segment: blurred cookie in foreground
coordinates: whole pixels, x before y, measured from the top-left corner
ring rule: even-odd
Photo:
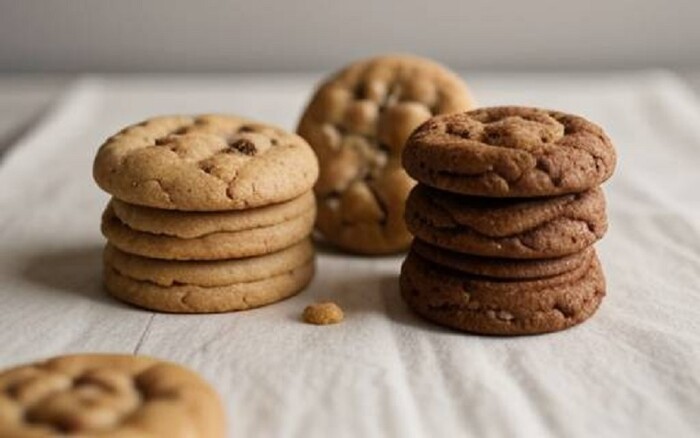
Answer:
[[[348,252],[364,254],[388,254],[406,250],[410,242],[410,235],[403,221],[405,199],[415,182],[402,169],[401,155],[405,142],[415,128],[434,115],[467,110],[473,106],[473,101],[466,86],[456,74],[431,60],[407,55],[377,57],[356,62],[337,72],[320,85],[303,114],[297,130],[298,134],[307,140],[318,156],[320,167],[319,179],[314,188],[318,203],[317,229],[328,242]]]
[[[178,365],[143,356],[100,354],[86,354],[57,357],[44,361],[23,365],[0,372],[0,437],[49,437],[66,436],[95,437],[100,436],[196,438],[223,438],[226,432],[224,411],[218,396],[213,389],[196,374]]]

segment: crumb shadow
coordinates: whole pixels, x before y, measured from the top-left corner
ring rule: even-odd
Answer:
[[[357,315],[380,314],[387,318],[392,322],[433,332],[444,333],[454,333],[450,329],[433,324],[414,313],[406,304],[400,296],[398,273],[376,272],[369,272],[363,276],[351,275],[318,276],[313,285],[313,293],[305,296],[309,303],[319,301],[332,301],[338,304],[344,311],[346,319]],[[295,313],[289,317],[299,320],[299,314]]]
[[[74,295],[114,306],[124,306],[119,302],[110,297],[106,292],[102,284],[102,245],[95,244],[86,246],[51,249],[41,253],[28,254],[21,274],[25,280],[51,290]]]

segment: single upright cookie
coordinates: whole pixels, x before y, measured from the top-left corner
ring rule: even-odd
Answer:
[[[317,228],[326,240],[347,251],[368,254],[381,254],[397,252],[406,249],[411,241],[403,221],[404,203],[413,183],[401,166],[401,154],[406,140],[415,128],[434,115],[466,110],[474,105],[466,87],[459,77],[442,66],[426,59],[410,56],[384,56],[354,63],[334,75],[320,86],[303,114],[297,132],[308,141],[318,156],[320,163],[320,176],[315,188],[318,204]]]
[[[496,335],[522,335],[554,332],[581,323],[594,313],[605,295],[605,282],[599,260],[594,256],[570,272],[541,279],[519,280],[491,280],[466,274],[436,265],[411,251],[403,264],[400,279],[402,297],[414,311],[425,318],[442,325],[473,333]]]
[[[204,115],[195,117],[175,116],[154,118],[126,128],[106,141],[100,148],[94,162],[93,172],[95,180],[103,190],[128,203],[165,209],[196,211],[235,210],[262,206],[294,199],[311,189],[318,176],[318,163],[313,152],[302,138],[276,127],[232,116],[216,115]]]
[[[0,372],[0,437],[54,437],[61,436],[102,437],[122,437],[223,438],[225,434],[225,416],[216,392],[196,374],[178,365],[143,356],[94,354],[57,357],[46,361],[21,366]]]
[[[407,141],[402,161],[407,172],[418,181],[440,189],[462,194],[495,197],[524,197],[547,196],[585,191],[597,186],[610,177],[615,167],[616,157],[612,144],[601,128],[583,118],[559,112],[526,107],[496,107],[478,109],[470,112],[434,117],[416,130]]]
[[[510,199],[467,197],[438,190],[419,184],[411,191],[406,208],[406,219],[409,230],[417,237],[438,247],[472,255],[520,259],[551,258],[569,255],[585,249],[603,236],[607,228],[604,195],[599,187],[585,192],[544,198]]]

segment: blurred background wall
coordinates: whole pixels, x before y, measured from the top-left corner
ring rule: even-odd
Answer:
[[[434,57],[457,68],[538,70],[599,69],[620,69],[664,66],[680,70],[700,67],[700,0],[399,0],[395,1],[361,0],[253,0],[247,1],[111,0],[0,0],[0,72],[155,71],[307,71],[334,67],[350,59],[375,53],[403,51]]]

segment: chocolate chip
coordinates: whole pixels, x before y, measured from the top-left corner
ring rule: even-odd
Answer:
[[[248,125],[242,125],[238,130],[239,133],[244,133],[253,132],[255,131],[254,128]]]
[[[256,154],[257,150],[255,145],[252,141],[242,138],[244,139],[239,139],[231,141],[227,144],[230,148],[235,150],[246,155],[252,156]]]

